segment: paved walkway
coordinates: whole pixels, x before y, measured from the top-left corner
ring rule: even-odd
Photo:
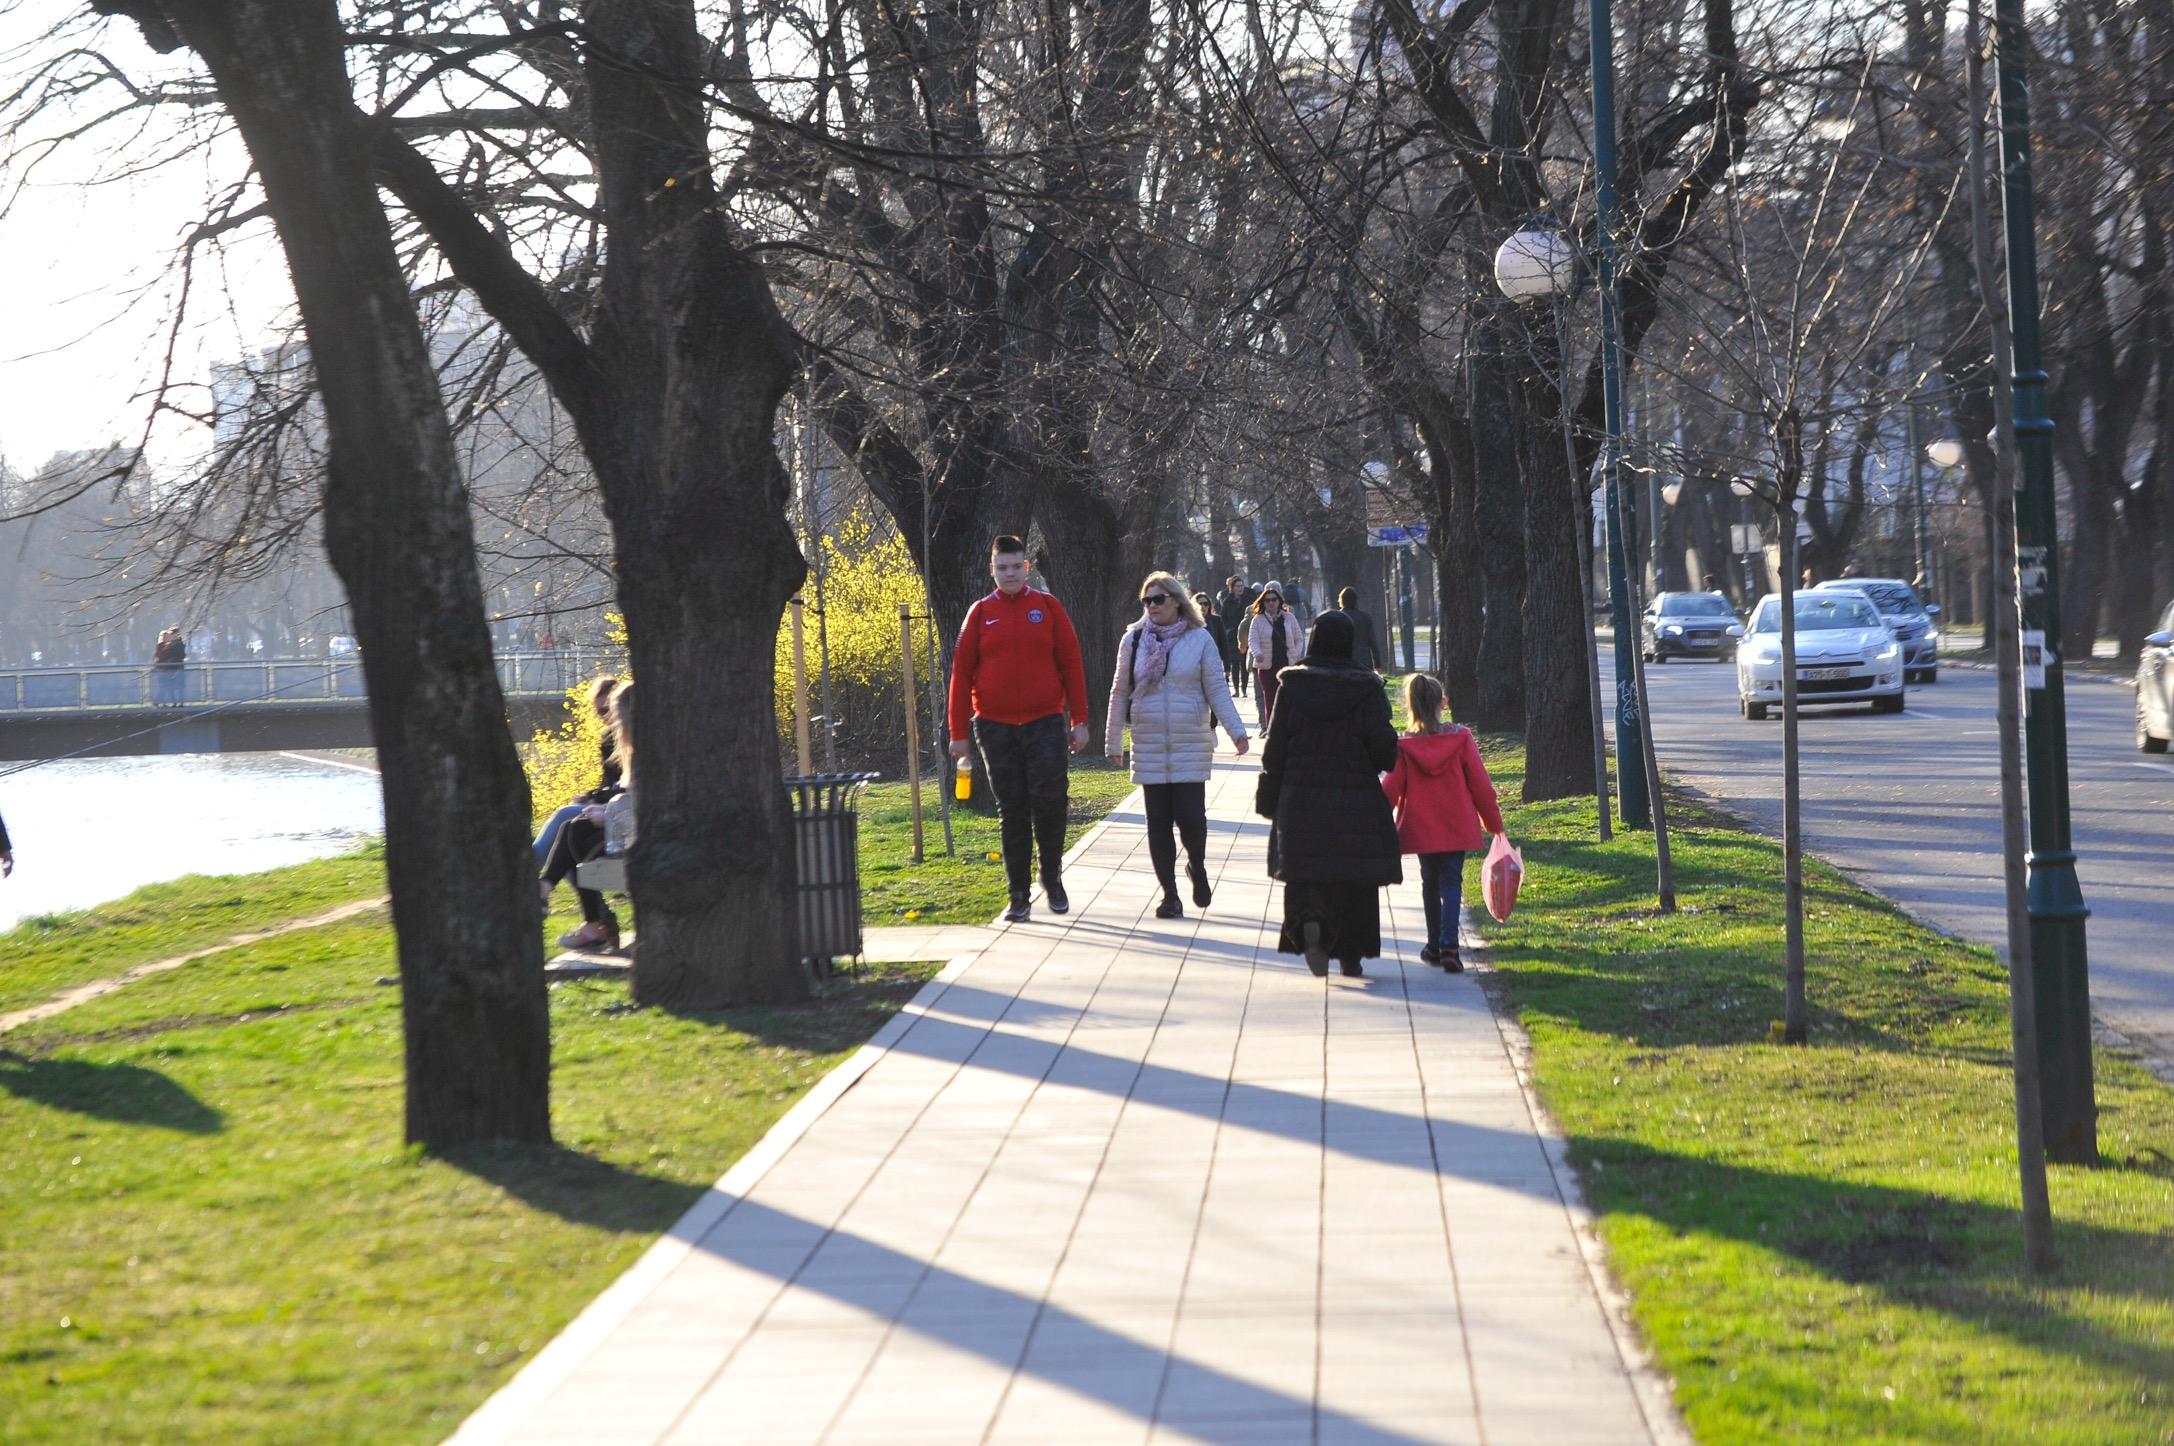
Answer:
[[[1079,844],[1067,874],[1075,912],[1007,929],[945,969],[869,1046],[816,1089],[667,1236],[461,1429],[457,1442],[1639,1442],[1682,1439],[1664,1395],[1623,1338],[1557,1143],[1537,1124],[1517,1070],[1519,1037],[1499,1029],[1476,980],[1423,967],[1416,886],[1391,891],[1389,958],[1324,984],[1274,948],[1278,899],[1262,868],[1266,824],[1250,815],[1251,759],[1221,769],[1209,795],[1215,905],[1180,921],[1160,921],[1135,798]]]

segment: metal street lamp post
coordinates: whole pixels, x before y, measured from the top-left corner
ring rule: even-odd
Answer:
[[[1994,36],[2012,362],[2013,425],[2021,475],[2015,510],[2022,643],[2030,847],[2028,901],[2036,1036],[2047,1157],[2063,1163],[2092,1163],[2098,1159],[2085,924],[2088,916],[2071,847],[2064,686],[2061,665],[2052,432],[2041,353],[2023,0],[1995,0]]]

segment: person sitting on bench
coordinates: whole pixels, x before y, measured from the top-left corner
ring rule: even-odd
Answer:
[[[621,791],[607,803],[585,805],[580,815],[567,821],[552,844],[541,877],[541,897],[547,908],[556,883],[574,873],[577,865],[605,853],[622,854],[633,845],[635,834],[635,756],[633,742],[633,684],[623,683],[612,693],[610,727],[614,755],[621,769]],[[617,949],[620,925],[599,891],[576,886],[576,892],[584,918],[583,925],[559,938],[559,947],[577,951]]]

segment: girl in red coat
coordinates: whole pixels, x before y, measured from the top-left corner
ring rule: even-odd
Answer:
[[[1406,682],[1406,699],[1412,732],[1400,738],[1397,765],[1383,780],[1383,790],[1395,808],[1401,851],[1419,858],[1429,944],[1420,951],[1423,963],[1440,964],[1449,972],[1462,972],[1458,934],[1465,855],[1480,850],[1485,840],[1480,827],[1498,835],[1505,831],[1495,789],[1482,761],[1475,736],[1463,726],[1442,721],[1446,697],[1442,684],[1430,675],[1414,674]]]

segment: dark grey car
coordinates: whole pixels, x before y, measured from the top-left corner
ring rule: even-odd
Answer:
[[[1725,661],[1732,660],[1744,630],[1724,597],[1718,593],[1665,592],[1655,595],[1641,619],[1641,649],[1648,662],[1664,662],[1673,657],[1694,657]]]

